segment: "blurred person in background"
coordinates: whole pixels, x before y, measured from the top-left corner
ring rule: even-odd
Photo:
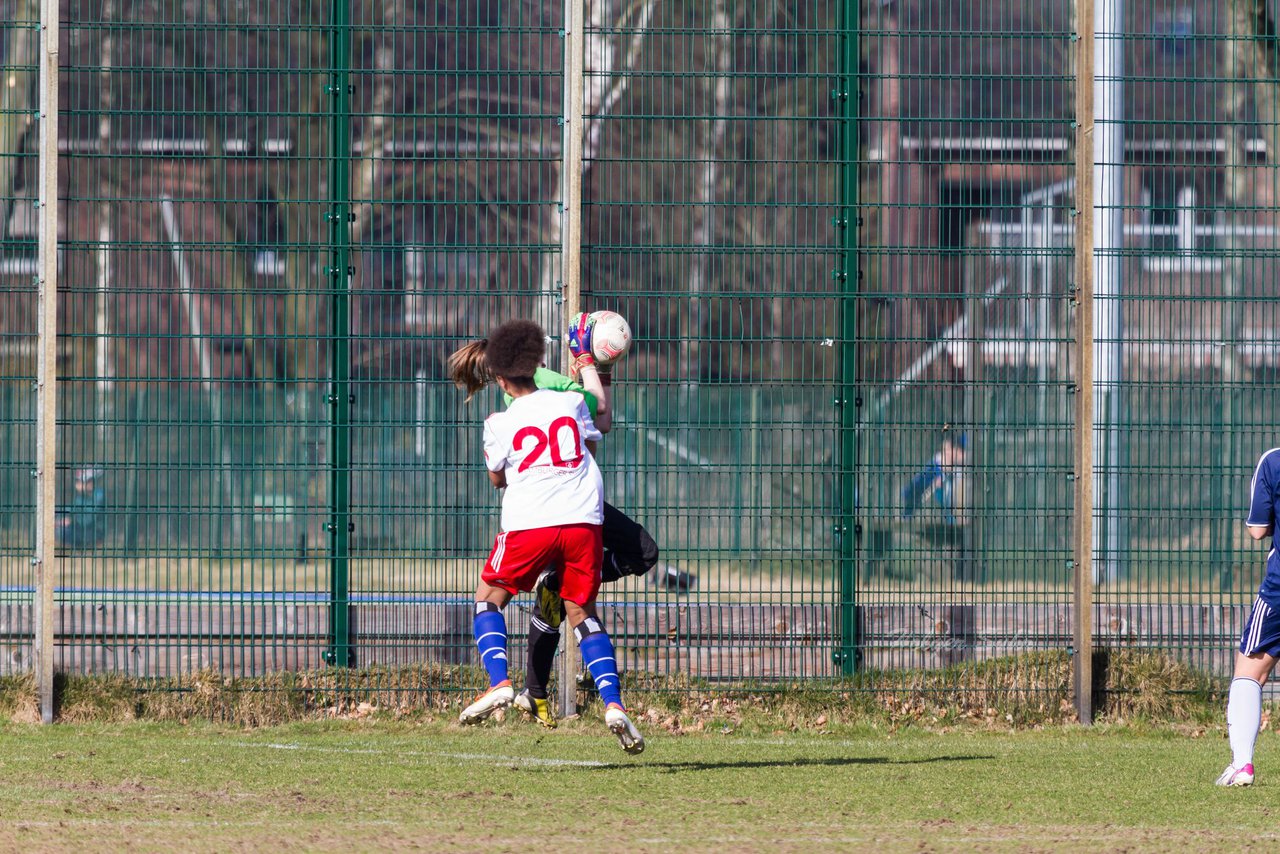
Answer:
[[[107,523],[105,491],[101,484],[102,472],[94,468],[80,468],[73,473],[74,494],[70,503],[59,508],[55,514],[55,536],[58,544],[70,548],[89,548],[100,544],[105,540]]]
[[[977,571],[972,549],[966,499],[968,485],[965,473],[969,443],[967,433],[952,430],[949,425],[944,428],[940,446],[927,463],[915,474],[902,491],[904,519],[913,519],[919,514],[925,523],[922,532],[927,541],[952,553],[953,578],[958,581],[976,581]]]

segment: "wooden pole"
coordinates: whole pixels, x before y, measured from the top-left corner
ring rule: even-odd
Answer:
[[[585,27],[584,0],[566,0],[564,12],[565,35],[563,69],[563,120],[561,178],[561,278],[563,311],[560,330],[547,329],[547,333],[561,339],[570,319],[581,310],[581,205],[583,162],[584,31]],[[567,625],[562,629],[559,680],[559,710],[562,718],[576,714],[576,675],[580,666],[576,643]]]
[[[1094,497],[1093,464],[1094,390],[1092,385],[1094,353],[1094,262],[1093,145],[1094,123],[1094,0],[1076,0],[1077,50],[1076,58],[1075,221],[1075,308],[1076,390],[1074,435],[1075,483],[1073,507],[1073,642],[1074,656],[1073,685],[1076,709],[1081,724],[1092,724],[1092,656],[1093,650],[1092,621],[1093,511]]]
[[[58,218],[57,174],[58,166],[58,0],[40,0],[40,48],[38,198],[38,290],[36,406],[35,527],[35,661],[38,698],[42,722],[52,723],[54,710],[53,683],[56,650],[54,644],[54,593],[57,580],[54,531],[57,474],[56,373]]]

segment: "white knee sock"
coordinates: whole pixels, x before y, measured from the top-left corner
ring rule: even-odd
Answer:
[[[1238,769],[1252,763],[1254,748],[1261,721],[1261,685],[1256,680],[1245,677],[1238,677],[1233,679],[1230,686],[1227,713],[1229,742],[1233,753],[1232,765]]]

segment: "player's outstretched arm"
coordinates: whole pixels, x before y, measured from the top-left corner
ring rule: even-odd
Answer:
[[[594,321],[588,313],[579,313],[569,325],[566,337],[569,351],[575,358],[570,372],[597,401],[597,406],[593,420],[596,427],[602,434],[610,431],[612,418],[609,394],[603,377],[597,366],[593,352],[592,337]]]
[[[612,422],[612,406],[609,388],[612,367],[628,353],[632,340],[632,333],[625,319],[618,312],[604,310],[591,313],[579,313],[570,320],[566,335],[566,343],[573,358],[569,373],[598,405],[594,426],[602,433],[609,432]]]
[[[611,430],[612,418],[612,412],[609,386],[604,383],[603,376],[595,365],[588,365],[581,368],[579,380],[584,388],[596,398],[597,406],[593,421],[597,429],[602,433],[607,433]]]

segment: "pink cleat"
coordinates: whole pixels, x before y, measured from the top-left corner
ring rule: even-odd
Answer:
[[[1254,768],[1251,763],[1237,769],[1232,764],[1228,766],[1216,781],[1215,785],[1225,787],[1240,787],[1252,785],[1254,781]]]

